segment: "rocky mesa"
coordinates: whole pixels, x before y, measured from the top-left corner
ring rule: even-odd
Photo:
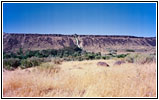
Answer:
[[[106,52],[109,50],[118,50],[119,52],[123,52],[128,49],[132,49],[136,51],[137,52],[147,52],[152,51],[150,52],[155,52],[156,48],[156,37],[144,37],[126,36],[107,35],[70,35],[52,34],[24,34],[8,33],[4,33],[3,36],[3,51],[6,52],[14,52],[18,50],[20,49],[18,48],[23,48],[23,50],[34,50],[53,49],[58,49],[66,47],[68,47],[76,45],[83,49],[84,50],[91,52]]]

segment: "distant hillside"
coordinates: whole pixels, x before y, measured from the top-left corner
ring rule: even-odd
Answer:
[[[156,38],[154,37],[144,37],[126,36],[116,36],[110,35],[112,36],[106,35],[69,35],[51,34],[10,34],[4,33],[3,36],[3,48],[4,52],[8,52],[13,51],[13,52],[19,50],[19,48],[23,48],[23,50],[33,50],[52,49],[59,49],[65,47],[73,46],[78,44],[81,48],[87,51],[96,52],[106,52],[109,50],[115,49],[122,52],[123,51],[124,51],[127,49],[131,49],[135,50],[139,52],[148,51],[153,51],[154,53],[156,46]]]

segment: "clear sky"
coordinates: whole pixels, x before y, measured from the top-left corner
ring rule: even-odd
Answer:
[[[75,34],[96,35],[94,34],[101,35],[131,35],[136,36],[155,37],[156,35],[156,4],[154,3],[3,3],[3,32],[10,33],[32,33],[55,34],[72,34],[77,33]]]

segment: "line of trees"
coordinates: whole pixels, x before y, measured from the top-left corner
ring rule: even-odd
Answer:
[[[13,52],[9,53],[5,53],[4,51],[3,55],[4,60],[5,59],[12,58],[25,59],[33,57],[43,58],[50,57],[60,57],[60,58],[64,57],[68,57],[69,55],[76,56],[81,54],[82,51],[83,50],[75,46],[73,47],[66,47],[62,49],[57,50],[53,49],[43,50],[37,50],[31,51],[33,50],[28,50],[24,52],[21,47],[18,52],[14,53]]]
[[[99,51],[99,53],[89,52],[87,52],[76,46],[72,46],[74,47],[66,47],[62,49],[57,50],[53,49],[41,50],[36,50],[32,51],[32,50],[23,51],[21,47],[16,53],[11,52],[9,53],[3,53],[3,63],[5,68],[8,69],[13,69],[19,67],[17,66],[21,66],[21,68],[26,68],[34,66],[38,66],[39,65],[43,62],[46,62],[51,61],[51,58],[60,59],[67,61],[81,61],[86,60],[103,59],[109,59],[113,57],[122,58],[126,57],[127,55],[128,54],[123,54],[117,55],[117,50],[111,51],[110,52],[110,53],[106,55],[102,55]]]

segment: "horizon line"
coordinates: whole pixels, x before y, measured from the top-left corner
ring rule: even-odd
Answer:
[[[140,36],[126,35],[110,35],[96,34],[90,34],[92,35],[84,34],[78,34],[76,33],[72,34],[68,34],[54,33],[9,33],[3,32],[3,34],[11,34],[20,35],[18,34],[23,35],[52,35],[65,36],[72,36],[76,35],[81,36],[108,36],[112,37],[110,36],[123,37],[127,37],[140,38],[156,38],[156,36],[151,37],[153,36]]]

